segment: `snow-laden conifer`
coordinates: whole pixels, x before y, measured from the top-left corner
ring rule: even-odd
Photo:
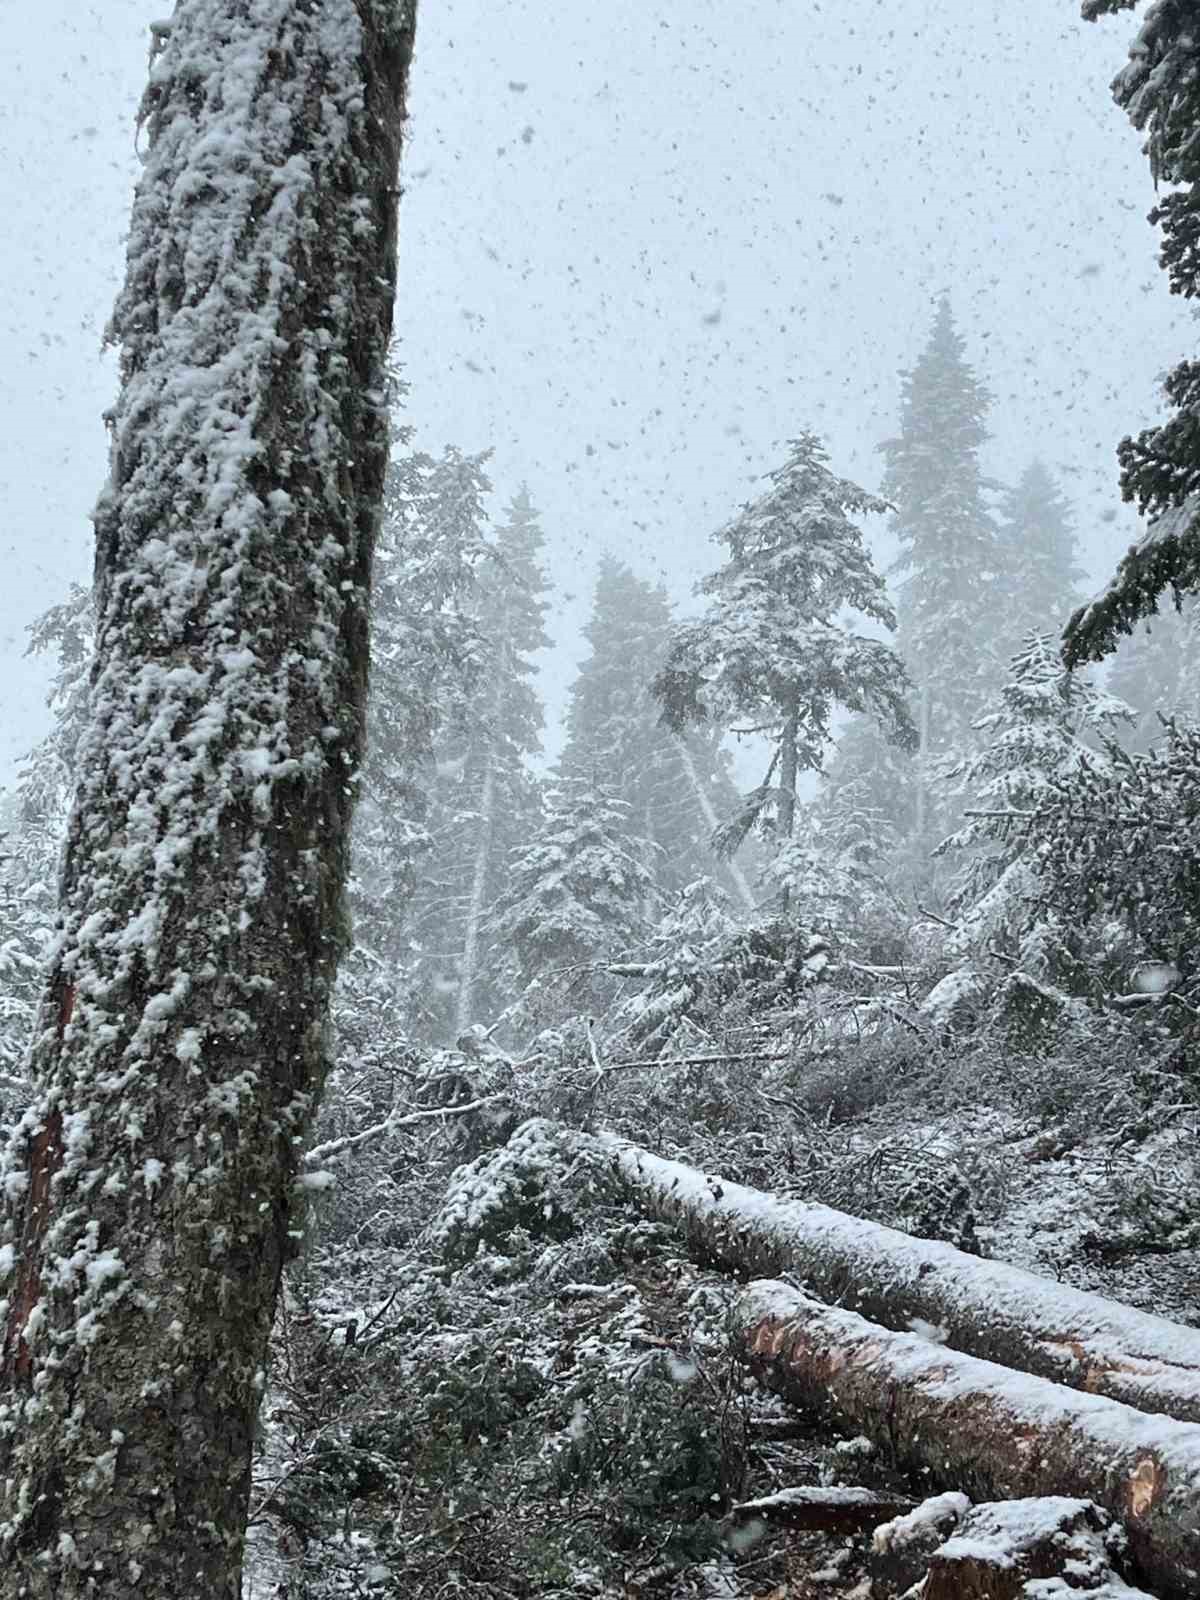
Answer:
[[[535,654],[549,643],[544,628],[546,580],[542,566],[544,536],[528,491],[522,486],[492,540],[483,545],[471,598],[479,666],[435,744],[431,851],[416,909],[415,932],[423,951],[432,1029],[441,1036],[458,1037],[476,1018],[496,1015],[506,999],[488,920],[490,910],[504,885],[511,851],[526,842],[540,819],[535,787],[527,762],[540,751],[544,710],[533,682]]]
[[[885,502],[828,471],[826,452],[816,436],[807,432],[792,442],[786,462],[770,475],[770,487],[715,536],[729,551],[724,564],[698,586],[708,605],[701,617],[676,627],[665,665],[654,683],[669,725],[680,730],[697,723],[762,735],[774,749],[770,771],[724,838],[734,848],[755,824],[781,841],[792,835],[799,774],[820,769],[829,740],[832,720],[838,708],[869,712],[895,744],[912,747],[914,736],[904,697],[908,681],[895,651],[879,638],[856,630],[864,624],[890,630],[895,620],[882,580],[874,568],[854,516],[887,510]]]
[[[979,747],[958,774],[973,803],[964,824],[939,846],[939,853],[966,853],[951,889],[950,902],[961,915],[960,931],[951,943],[960,951],[980,950],[997,940],[1016,950],[1046,914],[1039,884],[1043,813],[1064,791],[1073,788],[1085,772],[1101,780],[1112,772],[1112,757],[1105,745],[1115,729],[1130,718],[1129,707],[1082,676],[1064,670],[1052,635],[1032,633],[1012,661],[1010,680],[1000,690],[997,705],[978,720]]]
[[[1064,649],[1068,663],[1101,658],[1138,619],[1154,612],[1163,591],[1200,588],[1200,362],[1185,358],[1167,376],[1163,389],[1173,413],[1166,421],[1120,443],[1121,494],[1150,519],[1146,533],[1128,551],[1109,586],[1070,620]],[[1195,136],[1200,117],[1200,38],[1192,5],[1158,0],[1147,8],[1140,30],[1131,44],[1128,63],[1112,82],[1113,97],[1145,137],[1144,148],[1159,197],[1148,220],[1162,231],[1160,263],[1167,273],[1171,292],[1192,300],[1200,291],[1200,257],[1195,244],[1200,218],[1200,145]],[[1116,11],[1134,8],[1138,0],[1084,0],[1083,16],[1093,20]]]
[[[673,623],[666,591],[639,578],[626,566],[607,556],[600,563],[592,614],[585,633],[591,648],[571,689],[563,765],[595,773],[599,781],[628,806],[633,828],[656,844],[655,875],[665,893],[672,894],[706,874],[729,880],[729,887],[745,902],[752,898],[740,871],[730,872],[714,855],[711,840],[716,826],[736,808],[737,796],[721,746],[721,727],[675,731],[666,727],[651,685],[664,663]]]
[[[1079,563],[1069,504],[1056,479],[1041,460],[1031,461],[1016,483],[1002,493],[998,510],[998,536],[999,599],[1004,608],[1004,622],[999,637],[1011,657],[1026,634],[1057,632],[1077,605],[1082,572]]]
[[[899,434],[881,446],[888,462],[882,491],[894,505],[893,530],[901,548],[894,568],[902,577],[897,598],[898,646],[914,684],[914,702],[920,745],[907,815],[896,816],[901,832],[914,836],[919,850],[926,853],[945,826],[934,777],[943,760],[970,747],[972,726],[1003,677],[1001,632],[1004,614],[998,603],[997,582],[1000,559],[996,527],[987,503],[987,483],[980,464],[989,400],[988,392],[965,359],[965,341],[956,328],[948,295],[941,297],[928,342],[903,380]]]
[[[646,861],[649,844],[629,831],[628,807],[593,783],[589,774],[565,774],[549,794],[545,819],[533,840],[513,852],[508,869],[508,886],[495,908],[494,921],[497,936],[510,947],[519,980],[525,986],[566,970],[581,968],[621,952],[646,934],[648,907],[653,904],[654,883]]]

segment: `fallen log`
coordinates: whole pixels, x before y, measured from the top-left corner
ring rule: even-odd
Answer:
[[[931,1555],[920,1600],[1037,1600],[1050,1594],[1091,1596],[1091,1600],[1151,1600],[1143,1591],[1131,1589],[1113,1569],[1112,1560],[1121,1543],[1109,1518],[1093,1502],[1059,1497],[982,1504],[968,1511],[954,1535]]]
[[[1169,1600],[1193,1600],[1200,1591],[1200,1425],[1151,1414],[937,1346],[915,1335],[891,1332],[847,1311],[824,1306],[783,1283],[759,1282],[745,1291],[734,1315],[743,1355],[762,1382],[787,1401],[863,1433],[905,1467],[981,1501],[1065,1496],[1094,1501],[1124,1525],[1136,1578]]]
[[[734,1506],[729,1514],[734,1523],[743,1524],[759,1521],[800,1530],[843,1535],[873,1531],[880,1523],[896,1519],[912,1511],[916,1503],[909,1497],[882,1493],[862,1487],[803,1487],[788,1488]]]
[[[634,1203],[646,1214],[676,1224],[697,1254],[745,1277],[795,1275],[820,1299],[849,1306],[880,1326],[903,1332],[919,1324],[955,1350],[1120,1401],[1142,1410],[1200,1423],[1200,1332],[995,1261],[982,1260],[938,1241],[928,1241],[815,1204],[780,1199],[663,1158],[611,1136],[602,1138]]]

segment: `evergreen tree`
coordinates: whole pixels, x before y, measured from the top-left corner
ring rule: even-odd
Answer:
[[[900,433],[881,447],[888,463],[882,491],[894,505],[893,528],[901,548],[894,569],[903,575],[897,601],[899,649],[914,682],[920,750],[906,810],[896,814],[900,833],[913,835],[916,849],[925,855],[945,829],[947,811],[932,788],[939,767],[971,746],[972,726],[1003,676],[1000,631],[1004,614],[997,591],[1000,556],[997,529],[986,502],[988,486],[980,464],[990,396],[965,359],[965,342],[955,327],[948,295],[939,301],[929,341],[912,370],[903,378]]]
[[[656,844],[655,873],[661,888],[669,894],[704,876],[731,877],[713,853],[711,838],[720,821],[737,806],[737,792],[729,776],[719,729],[674,731],[666,727],[651,685],[665,662],[672,626],[671,608],[664,590],[636,577],[629,568],[607,556],[600,563],[592,617],[585,631],[592,653],[582,665],[571,691],[563,767],[593,773],[597,782],[627,805],[636,831]],[[744,879],[736,869],[729,886],[747,903],[752,898]]]
[[[1016,485],[1006,490],[1001,497],[998,530],[999,588],[1004,620],[1001,637],[1006,657],[1015,654],[1023,637],[1030,632],[1044,633],[1058,631],[1076,607],[1083,573],[1079,566],[1069,506],[1052,474],[1040,460],[1031,461]]]
[[[1184,359],[1168,376],[1163,388],[1175,412],[1167,421],[1118,446],[1123,497],[1151,519],[1148,531],[1127,553],[1106,593],[1077,612],[1069,624],[1064,649],[1068,663],[1101,658],[1138,619],[1154,613],[1162,591],[1200,588],[1200,362]],[[1113,81],[1113,97],[1146,136],[1145,148],[1155,186],[1166,191],[1148,215],[1150,223],[1162,230],[1161,264],[1168,275],[1171,292],[1192,300],[1200,293],[1200,146],[1195,133],[1200,120],[1200,39],[1193,5],[1177,0],[1162,0],[1150,7],[1130,50],[1129,62]],[[1137,0],[1084,0],[1083,15],[1090,20],[1136,5]]]
[[[477,1014],[491,1015],[503,1004],[499,962],[489,959],[494,950],[486,918],[502,887],[511,851],[528,838],[539,821],[537,799],[526,761],[540,750],[543,710],[532,680],[535,670],[531,656],[549,643],[543,627],[547,582],[540,562],[544,538],[526,488],[520,490],[478,567],[473,597],[479,668],[457,714],[448,723],[436,745],[433,848],[420,898],[416,925],[433,991],[453,1003],[441,1005],[440,1030],[460,1036]]]
[[[886,504],[828,470],[826,453],[816,436],[808,432],[792,442],[787,461],[770,476],[770,488],[716,536],[728,551],[727,561],[698,587],[710,604],[700,619],[676,627],[666,662],[654,684],[670,726],[681,730],[694,722],[756,733],[769,740],[774,750],[770,771],[724,839],[733,849],[755,824],[781,842],[793,834],[798,775],[821,768],[836,708],[870,712],[896,744],[912,746],[914,736],[904,699],[906,675],[894,651],[885,642],[853,631],[852,616],[891,629],[895,616],[851,514],[886,510]]]
[[[1096,742],[1106,740],[1116,726],[1130,718],[1128,707],[1081,676],[1064,670],[1051,634],[1030,634],[1013,661],[1010,678],[1000,692],[998,704],[977,722],[980,744],[962,770],[962,782],[974,798],[973,814],[938,850],[970,852],[952,887],[951,904],[962,913],[961,948],[979,947],[989,940],[1025,936],[1037,919],[1039,852],[1036,845],[1039,815],[1086,770],[1103,775],[1111,770],[1111,756]]]
[[[483,643],[476,614],[476,572],[488,556],[483,534],[483,498],[491,489],[485,470],[488,452],[469,456],[451,445],[437,461],[421,453],[396,456],[390,468],[372,604],[374,647],[367,717],[368,751],[353,838],[352,896],[357,943],[349,971],[390,989],[391,1003],[421,1004],[413,989],[414,963],[412,903],[419,875],[433,847],[431,828],[437,738],[446,725],[460,727],[483,664]]]
[[[507,946],[522,987],[559,969],[593,963],[620,952],[644,936],[647,930],[647,909],[656,898],[652,875],[646,864],[647,842],[629,833],[629,808],[592,782],[589,774],[565,774],[548,795],[545,819],[533,841],[513,852],[508,871],[508,886],[494,910],[495,935]]]

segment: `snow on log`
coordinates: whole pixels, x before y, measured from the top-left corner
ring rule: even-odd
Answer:
[[[1092,1500],[1124,1525],[1137,1576],[1169,1600],[1193,1600],[1200,1591],[1200,1425],[1142,1412],[1094,1394],[1076,1393],[1052,1382],[952,1351],[911,1334],[891,1332],[845,1310],[829,1308],[780,1282],[751,1284],[736,1308],[735,1325],[745,1357],[762,1382],[789,1402],[834,1418],[880,1443],[902,1465],[985,1500],[1061,1496]]]
[[[954,1535],[931,1556],[921,1600],[1049,1600],[1050,1595],[1089,1595],[1094,1600],[1150,1600],[1143,1591],[1130,1588],[1113,1569],[1112,1560],[1124,1542],[1106,1514],[1091,1501],[1054,1496],[979,1505],[968,1512]]]
[[[900,1332],[925,1324],[936,1328],[951,1348],[1154,1412],[1200,1423],[1200,1332],[995,1261],[989,1261],[818,1205],[783,1199],[719,1179],[607,1135],[616,1169],[643,1212],[678,1225],[697,1253],[745,1276],[797,1275],[819,1298],[853,1307],[870,1320]]]
[[[865,1532],[876,1528],[882,1522],[890,1522],[914,1511],[914,1501],[907,1496],[880,1493],[863,1487],[843,1486],[810,1487],[802,1486],[782,1489],[766,1496],[742,1503],[732,1508],[730,1515],[738,1524],[759,1521],[806,1531],[817,1531],[840,1535]]]

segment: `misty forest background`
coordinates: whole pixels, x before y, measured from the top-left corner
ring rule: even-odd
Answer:
[[[304,1157],[309,1229],[288,1277],[262,1422],[252,1513],[252,1594],[298,1596],[605,1593],[766,1593],[792,1558],[781,1548],[731,1546],[720,1515],[741,1496],[786,1482],[864,1481],[853,1446],[765,1429],[726,1351],[727,1284],[684,1260],[667,1228],[633,1218],[607,1172],[562,1131],[606,1129],[742,1183],[804,1197],[1195,1322],[1200,1233],[1196,824],[1200,815],[1200,607],[1170,593],[1103,668],[1064,670],[1060,632],[1086,597],[1089,556],[1053,436],[1033,435],[1008,482],[988,473],[990,441],[1020,435],[954,286],[923,299],[922,326],[891,401],[891,432],[862,431],[854,455],[879,471],[858,484],[808,414],[776,419],[786,436],[751,490],[732,477],[690,602],[673,601],[652,540],[640,560],[602,553],[590,585],[579,666],[549,720],[541,665],[556,625],[581,604],[560,580],[563,532],[539,505],[559,487],[520,481],[498,448],[473,438],[430,452],[400,347],[392,377],[393,453],[374,588],[369,744],[353,838],[353,942],[336,997],[336,1056],[317,1141]],[[74,584],[28,630],[51,677],[52,731],[30,750],[2,801],[0,1077],[5,1121],[18,1115],[88,690],[92,597]]]

